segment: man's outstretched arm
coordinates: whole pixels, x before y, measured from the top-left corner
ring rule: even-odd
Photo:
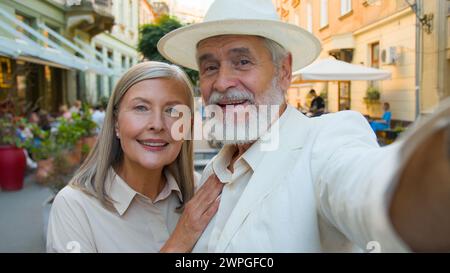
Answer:
[[[392,223],[398,234],[409,246],[413,251],[420,252],[439,251],[446,252],[450,252],[450,121],[447,121],[447,125],[443,125],[441,129],[434,132],[415,148],[405,166],[400,176],[397,187],[393,196],[390,209],[390,216]]]

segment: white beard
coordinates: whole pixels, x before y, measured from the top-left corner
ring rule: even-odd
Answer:
[[[263,135],[274,121],[279,117],[279,109],[285,102],[284,94],[278,84],[277,78],[276,77],[272,80],[271,87],[262,94],[256,101],[249,92],[234,90],[230,90],[230,96],[227,96],[228,93],[220,94],[216,91],[212,93],[208,104],[214,104],[224,97],[227,98],[232,98],[249,99],[251,108],[256,110],[251,115],[249,114],[244,118],[242,117],[243,113],[248,112],[247,110],[233,112],[237,114],[224,115],[223,119],[218,119],[216,122],[216,126],[223,128],[222,134],[211,134],[211,137],[217,141],[225,144],[240,145],[253,143]],[[240,118],[239,121],[234,120]],[[242,115],[239,117],[239,112]]]

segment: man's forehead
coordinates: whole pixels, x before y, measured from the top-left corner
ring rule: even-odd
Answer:
[[[260,41],[262,45],[263,38],[258,36],[250,35],[219,35],[221,36],[216,36],[210,37],[200,41],[197,45],[197,51],[200,49],[204,49],[210,47],[215,47],[220,46],[222,47],[231,44],[240,44],[238,43],[247,44],[258,44]]]

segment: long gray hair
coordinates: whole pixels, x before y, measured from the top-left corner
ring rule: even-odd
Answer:
[[[145,62],[137,65],[128,70],[119,80],[109,101],[106,112],[103,126],[96,142],[93,148],[70,182],[71,186],[79,189],[88,194],[97,198],[107,209],[112,209],[114,200],[111,199],[105,187],[105,182],[109,179],[108,175],[110,168],[121,162],[123,158],[123,152],[120,143],[115,134],[115,127],[119,106],[124,95],[131,87],[139,82],[150,79],[163,78],[168,78],[179,81],[185,86],[189,99],[189,107],[192,113],[194,107],[193,90],[192,84],[184,71],[177,66],[159,62]],[[181,210],[185,203],[191,199],[194,193],[193,160],[193,144],[192,140],[184,140],[181,150],[175,161],[165,167],[173,176],[177,182],[182,194],[183,200],[183,204],[180,208]]]

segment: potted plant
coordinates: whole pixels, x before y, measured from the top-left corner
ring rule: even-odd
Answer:
[[[366,104],[375,103],[380,101],[380,97],[381,97],[379,90],[375,87],[371,86],[367,89],[366,93],[366,97],[364,97],[364,100]]]
[[[366,105],[367,109],[369,113],[372,113],[372,115],[378,116],[380,115],[381,105],[380,99],[381,97],[380,91],[375,87],[370,85],[366,91],[366,95],[364,98],[364,102]]]
[[[84,104],[83,107],[82,115],[80,115],[80,119],[76,126],[78,126],[84,130],[84,134],[82,136],[82,154],[87,155],[94,145],[97,139],[96,128],[97,130],[97,124],[93,121],[92,116],[90,109],[87,104]]]
[[[44,184],[50,175],[53,171],[54,155],[58,153],[59,149],[58,145],[55,139],[55,136],[45,131],[45,136],[42,140],[39,146],[32,146],[30,149],[34,159],[37,163],[37,169],[35,175],[36,181],[40,184]]]
[[[23,126],[26,120],[15,117],[12,113],[4,113],[0,115],[0,183],[2,190],[22,190],[26,167],[26,157],[23,148],[26,144],[22,142],[18,134],[18,130]]]

